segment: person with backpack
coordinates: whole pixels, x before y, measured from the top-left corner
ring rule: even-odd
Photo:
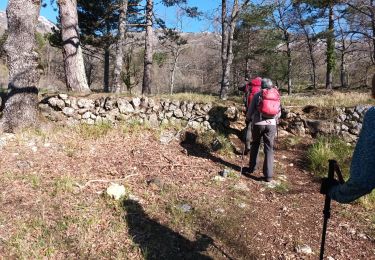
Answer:
[[[256,77],[249,82],[249,78],[246,78],[247,84],[243,86],[238,88],[239,90],[244,92],[244,99],[243,97],[244,102],[245,114],[246,114],[253,98],[255,94],[261,90],[261,82],[262,78],[260,77]],[[251,140],[251,128],[246,122],[245,133],[245,149],[244,154],[247,155],[250,150]]]
[[[249,125],[249,131],[251,131],[252,140],[250,150],[250,159],[248,173],[249,175],[255,171],[257,163],[259,149],[262,137],[264,144],[264,150],[265,158],[263,164],[263,170],[264,180],[268,182],[272,181],[273,173],[274,153],[273,149],[275,136],[277,132],[276,126],[277,120],[281,114],[280,94],[270,79],[266,78],[261,80],[261,90],[253,96],[246,116],[246,120]]]
[[[238,90],[242,92],[243,92],[243,104],[244,106],[243,111],[246,115],[247,107],[247,90],[248,92],[250,82],[248,81],[250,80],[248,76],[246,76],[245,79],[245,83],[242,85],[238,87]]]
[[[375,187],[375,106],[372,106],[366,113],[363,122],[362,127],[355,149],[352,159],[350,171],[350,177],[348,181],[341,185],[337,180],[325,178],[322,178],[321,193],[325,195],[328,194],[330,198],[340,203],[349,203],[371,192]],[[375,100],[375,73],[372,80],[372,96]]]

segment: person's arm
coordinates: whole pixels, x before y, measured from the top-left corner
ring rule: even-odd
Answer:
[[[359,137],[353,156],[350,173],[350,179],[345,184],[332,186],[329,190],[328,194],[332,199],[342,203],[349,203],[371,192],[375,187],[375,109],[373,108],[364,118],[363,128]]]
[[[370,193],[373,190],[368,186],[363,184],[365,183],[361,182],[357,182],[350,179],[344,184],[335,186],[330,190],[328,195],[334,200],[340,203],[350,203],[363,196]]]

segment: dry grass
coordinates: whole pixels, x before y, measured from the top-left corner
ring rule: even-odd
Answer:
[[[153,134],[159,130],[150,130],[135,123],[103,130],[101,125],[98,129],[53,127],[38,131],[28,131],[18,134],[14,140],[1,150],[0,165],[0,255],[5,258],[45,259],[154,259],[180,259],[191,254],[191,259],[198,259],[204,254],[216,259],[225,259],[224,253],[235,259],[253,259],[264,253],[266,259],[283,254],[294,254],[294,249],[289,246],[296,237],[311,244],[313,248],[317,248],[320,235],[319,230],[315,230],[316,220],[320,215],[320,194],[308,191],[309,201],[305,192],[289,195],[288,191],[295,189],[292,179],[305,184],[311,178],[291,168],[286,173],[291,181],[275,190],[263,189],[262,184],[251,179],[238,178],[238,171],[232,172],[224,182],[214,182],[213,178],[225,167],[230,168],[241,163],[240,158],[231,159],[217,152],[193,153],[197,145],[185,146],[175,141],[167,145],[161,145]],[[108,183],[92,183],[82,189],[78,186],[97,179],[106,180],[123,179],[117,182],[126,186],[127,194],[125,201],[114,201],[100,194],[108,187]],[[357,252],[346,247],[354,243],[346,233],[339,233],[347,243],[335,249],[335,254],[340,251],[354,258],[358,256]],[[364,241],[357,250],[362,254],[369,255],[370,241]],[[239,182],[244,182],[249,188],[249,193],[232,189]],[[289,213],[282,210],[293,202],[303,205]],[[297,219],[305,229],[302,233],[291,224]],[[191,211],[185,212],[180,209],[183,204],[191,205]],[[140,202],[129,202],[130,195],[137,197]],[[273,217],[272,226],[264,216]],[[195,248],[205,248],[200,252],[194,251]],[[264,252],[264,244],[269,245]],[[33,150],[30,143],[38,149]],[[156,178],[160,180],[149,184]],[[135,174],[132,178],[123,178]],[[280,241],[273,238],[280,237]]]
[[[159,98],[167,98],[173,100],[187,101],[191,101],[199,103],[215,103],[220,102],[220,100],[217,95],[200,94],[196,93],[177,93],[179,94],[165,95],[161,95],[156,97]]]
[[[371,98],[369,94],[361,92],[349,92],[345,93],[341,92],[334,92],[329,94],[313,95],[310,94],[306,95],[298,94],[294,94],[290,96],[282,96],[282,104],[285,106],[302,106],[311,105],[321,107],[350,107],[358,105],[375,105],[375,100]]]

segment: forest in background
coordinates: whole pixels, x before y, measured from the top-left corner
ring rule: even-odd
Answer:
[[[146,39],[152,44],[152,81],[151,92],[155,94],[187,92],[218,94],[225,77],[229,76],[231,94],[243,83],[245,76],[260,76],[272,78],[279,87],[291,92],[317,88],[357,88],[369,85],[369,79],[374,71],[375,57],[375,41],[374,2],[370,0],[319,3],[319,1],[298,1],[276,0],[258,4],[247,1],[223,1],[215,12],[208,14],[202,13],[194,7],[190,7],[186,1],[165,1],[166,5],[176,5],[176,23],[172,28],[167,28],[164,21],[154,15],[152,21],[152,35]],[[87,82],[92,91],[112,92],[119,27],[120,1],[112,0],[94,2],[81,0],[78,3],[78,22]],[[124,38],[121,74],[121,91],[133,94],[142,92],[144,70],[145,42],[145,8],[140,1],[130,0],[128,6],[126,33]],[[38,32],[36,36],[37,48],[39,55],[38,68],[42,75],[40,88],[56,91],[67,91],[63,57],[59,38],[61,25],[57,24],[55,28]],[[182,24],[187,16],[197,19],[209,19],[216,29],[212,32],[192,33],[181,32]],[[0,31],[1,87],[6,88],[8,79],[3,46],[7,36],[4,23]],[[327,77],[332,78],[332,86],[327,86]],[[229,74],[225,70],[229,62]]]

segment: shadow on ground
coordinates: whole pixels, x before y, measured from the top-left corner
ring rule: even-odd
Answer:
[[[213,162],[220,164],[224,166],[232,169],[236,171],[241,171],[241,167],[232,163],[226,161],[219,157],[215,156],[209,151],[207,147],[197,142],[197,138],[198,138],[197,134],[190,132],[186,132],[184,140],[179,144],[187,151],[189,156],[192,156],[204,158],[212,161]]]
[[[125,219],[128,226],[128,231],[133,240],[133,242],[139,246],[142,252],[144,259],[148,260],[151,259],[212,259],[212,258],[201,253],[206,250],[210,244],[213,244],[213,239],[205,235],[199,235],[196,241],[191,241],[170,229],[170,228],[164,226],[149,217],[138,202],[131,200],[125,200],[123,203],[123,207],[126,213]]]

